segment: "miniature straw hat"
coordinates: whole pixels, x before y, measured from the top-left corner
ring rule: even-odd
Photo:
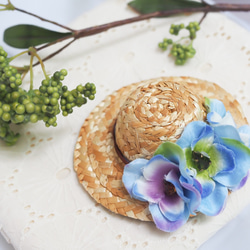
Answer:
[[[205,120],[206,114],[206,110],[204,106],[204,97],[220,99],[231,113],[238,126],[248,123],[238,102],[228,93],[223,89],[214,83],[190,77],[162,77],[136,83],[123,87],[107,97],[96,107],[85,121],[81,128],[75,149],[74,160],[74,168],[77,174],[79,181],[91,196],[99,203],[110,210],[116,213],[133,218],[148,221],[152,220],[151,216],[148,209],[148,203],[139,201],[130,197],[122,183],[123,169],[126,163],[137,158],[151,158],[154,152],[161,143],[165,141],[170,141],[175,142],[180,136],[185,126],[189,123],[196,120]]]

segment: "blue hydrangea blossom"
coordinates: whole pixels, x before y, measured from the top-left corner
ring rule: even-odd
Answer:
[[[246,182],[249,175],[250,163],[250,127],[247,125],[237,128],[234,120],[230,112],[226,111],[224,104],[218,100],[205,98],[205,104],[207,108],[207,122],[199,121],[195,121],[188,124],[185,128],[181,136],[176,143],[166,142],[160,145],[153,156],[150,160],[142,159],[135,160],[124,167],[123,182],[131,197],[135,198],[139,200],[149,202],[149,209],[156,226],[160,229],[167,232],[171,232],[177,229],[188,221],[189,216],[198,212],[211,216],[217,215],[224,209],[229,191],[233,191],[242,187]]]
[[[159,229],[167,232],[171,232],[176,230],[180,227],[185,224],[191,214],[196,210],[200,203],[201,197],[201,186],[197,181],[189,176],[187,172],[181,174],[179,166],[183,164],[184,156],[183,152],[179,146],[173,143],[167,142],[161,146],[155,156],[150,159],[151,160],[139,159],[135,160],[124,167],[123,182],[131,197],[135,198],[139,200],[149,202],[149,210],[156,225]],[[164,155],[158,154],[164,149]],[[170,151],[167,150],[169,147]]]

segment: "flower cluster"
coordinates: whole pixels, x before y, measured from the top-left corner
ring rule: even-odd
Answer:
[[[218,100],[205,98],[205,104],[207,108],[207,122],[199,121],[193,121],[186,126],[181,136],[176,143],[166,142],[160,145],[150,160],[142,159],[136,159],[125,166],[123,176],[123,182],[131,197],[143,201],[149,202],[149,210],[156,225],[159,229],[168,232],[175,231],[185,223],[191,215],[196,215],[197,212],[210,216],[217,215],[224,209],[229,192],[241,188],[247,180],[250,167],[250,126],[247,125],[237,128],[232,116],[229,111],[226,111],[224,104]]]

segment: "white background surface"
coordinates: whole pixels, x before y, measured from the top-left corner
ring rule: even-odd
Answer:
[[[25,0],[21,2],[13,0],[13,4],[18,7],[37,14],[45,18],[50,19],[59,23],[66,25],[68,24],[85,11],[87,11],[104,1],[109,1],[107,0],[55,0],[51,1],[47,0],[40,1],[36,0]],[[243,250],[248,249],[247,244],[249,244],[250,213],[250,205],[244,209],[241,214],[202,246],[199,250],[206,250],[211,249],[215,250],[224,249],[230,250],[239,249]],[[21,13],[13,11],[14,12],[0,12],[0,39],[2,44],[10,55],[16,54],[19,50],[14,49],[3,44],[2,40],[2,36],[4,29],[13,25],[25,23],[41,25],[45,27],[58,29],[54,25],[43,23],[39,20]],[[232,14],[228,12],[228,16],[238,22],[250,31],[250,13]],[[13,249],[0,234],[0,250],[13,250]],[[250,0],[233,1],[231,0],[224,1],[218,0],[215,2],[242,3],[250,3]],[[249,19],[249,23],[240,19],[241,17],[245,20]],[[4,206],[4,204],[0,204],[0,206]],[[2,4],[5,1],[1,1]]]

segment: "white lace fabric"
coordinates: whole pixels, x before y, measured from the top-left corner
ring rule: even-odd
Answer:
[[[192,76],[217,83],[238,98],[249,121],[250,103],[247,93],[250,93],[250,34],[221,14],[209,14],[204,21],[194,43],[197,53],[185,66],[176,66],[172,57],[158,49],[158,42],[168,35],[170,23],[183,23],[187,24],[191,21],[200,21],[201,14],[182,16],[147,20],[114,28],[102,33],[79,40],[45,64],[49,74],[66,67],[69,73],[64,81],[71,89],[80,83],[93,82],[97,85],[96,99],[76,110],[68,117],[59,117],[57,128],[46,128],[42,122],[18,127],[22,136],[15,146],[9,147],[0,142],[0,229],[5,238],[18,250],[34,249],[41,250],[104,249],[196,249],[241,211],[250,201],[250,180],[242,189],[231,194],[228,199],[226,208],[220,215],[213,217],[199,215],[189,220],[187,224],[174,233],[165,233],[156,229],[153,223],[130,219],[110,212],[94,201],[78,182],[76,174],[73,169],[73,153],[78,134],[84,120],[95,106],[106,96],[122,86],[146,79],[164,76]],[[75,28],[89,27],[137,15],[127,7],[125,0],[110,0],[93,10],[81,16],[71,26]],[[42,79],[42,71],[38,66],[35,70],[35,87],[39,86],[39,79]],[[29,86],[27,76],[25,85]]]

